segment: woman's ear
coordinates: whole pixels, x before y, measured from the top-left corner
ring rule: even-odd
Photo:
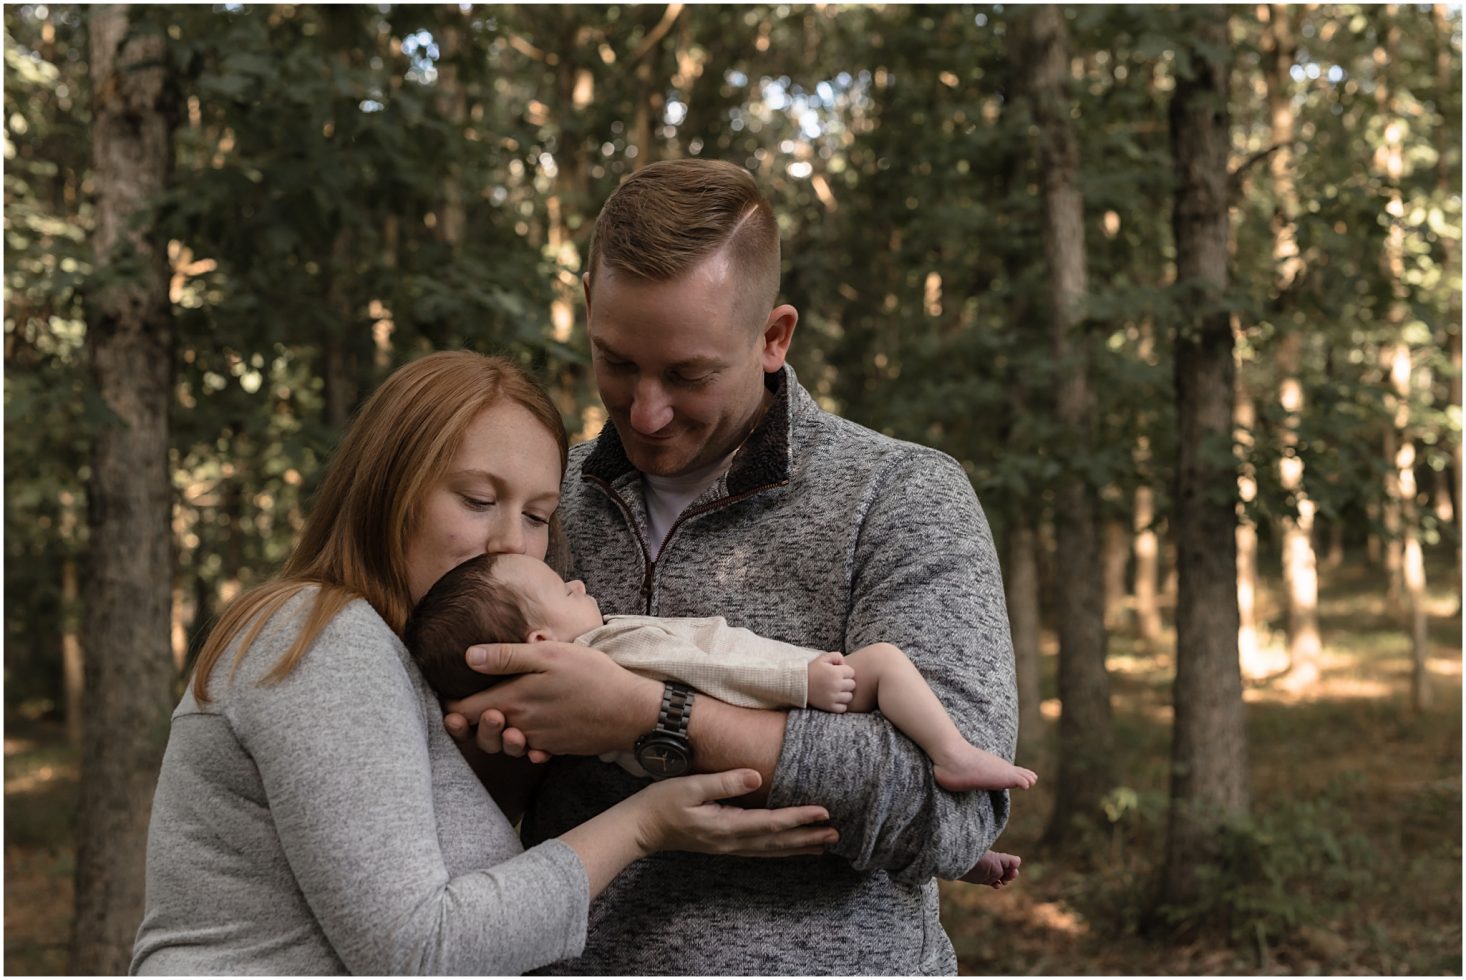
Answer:
[[[532,643],[546,641],[553,639],[548,630],[540,628],[532,630],[527,636],[525,642]]]

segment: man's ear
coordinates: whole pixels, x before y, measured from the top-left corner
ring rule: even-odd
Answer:
[[[589,322],[591,306],[591,279],[589,271],[582,274],[581,281],[584,296],[586,311],[586,320]]]
[[[546,641],[552,639],[551,634],[545,629],[539,628],[531,631],[526,638],[526,642],[531,643]]]
[[[774,308],[769,314],[759,340],[762,365],[764,373],[772,373],[782,369],[798,319],[798,312],[792,305],[784,304]]]

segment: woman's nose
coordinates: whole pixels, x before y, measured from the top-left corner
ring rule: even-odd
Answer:
[[[514,514],[495,522],[486,545],[486,551],[490,554],[524,554],[526,550],[526,542],[521,521],[517,519],[518,515]]]
[[[579,594],[586,594],[586,589],[582,580],[574,580],[569,583],[571,590]]]

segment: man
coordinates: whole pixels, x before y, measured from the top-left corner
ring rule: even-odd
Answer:
[[[593,368],[610,419],[596,441],[572,449],[560,512],[571,547],[573,569],[609,613],[726,617],[730,624],[800,645],[843,651],[886,640],[908,652],[971,743],[1011,759],[1016,737],[1016,692],[1000,574],[986,522],[961,466],[940,452],[887,438],[820,410],[784,362],[798,317],[792,305],[777,305],[779,250],[775,216],[748,172],[729,163],[685,159],[648,166],[625,180],[598,216],[584,282]],[[970,869],[1007,821],[1006,793],[948,793],[937,787],[925,755],[879,716],[746,710],[628,674],[589,648],[547,643],[473,648],[469,662],[487,673],[522,674],[464,702],[486,751],[553,753],[522,829],[526,845],[556,834],[627,796],[643,784],[622,769],[585,756],[632,749],[652,772],[756,767],[764,777],[757,802],[824,804],[841,836],[826,856],[765,861],[673,853],[640,862],[617,879],[593,908],[584,956],[556,967],[572,974],[951,974],[956,958],[938,919],[937,877],[956,878]]]

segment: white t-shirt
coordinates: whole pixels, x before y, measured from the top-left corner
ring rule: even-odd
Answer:
[[[674,476],[656,476],[643,473],[643,485],[648,517],[649,544],[652,561],[656,560],[670,530],[684,510],[727,471],[735,454],[731,452],[728,456],[703,469]]]

